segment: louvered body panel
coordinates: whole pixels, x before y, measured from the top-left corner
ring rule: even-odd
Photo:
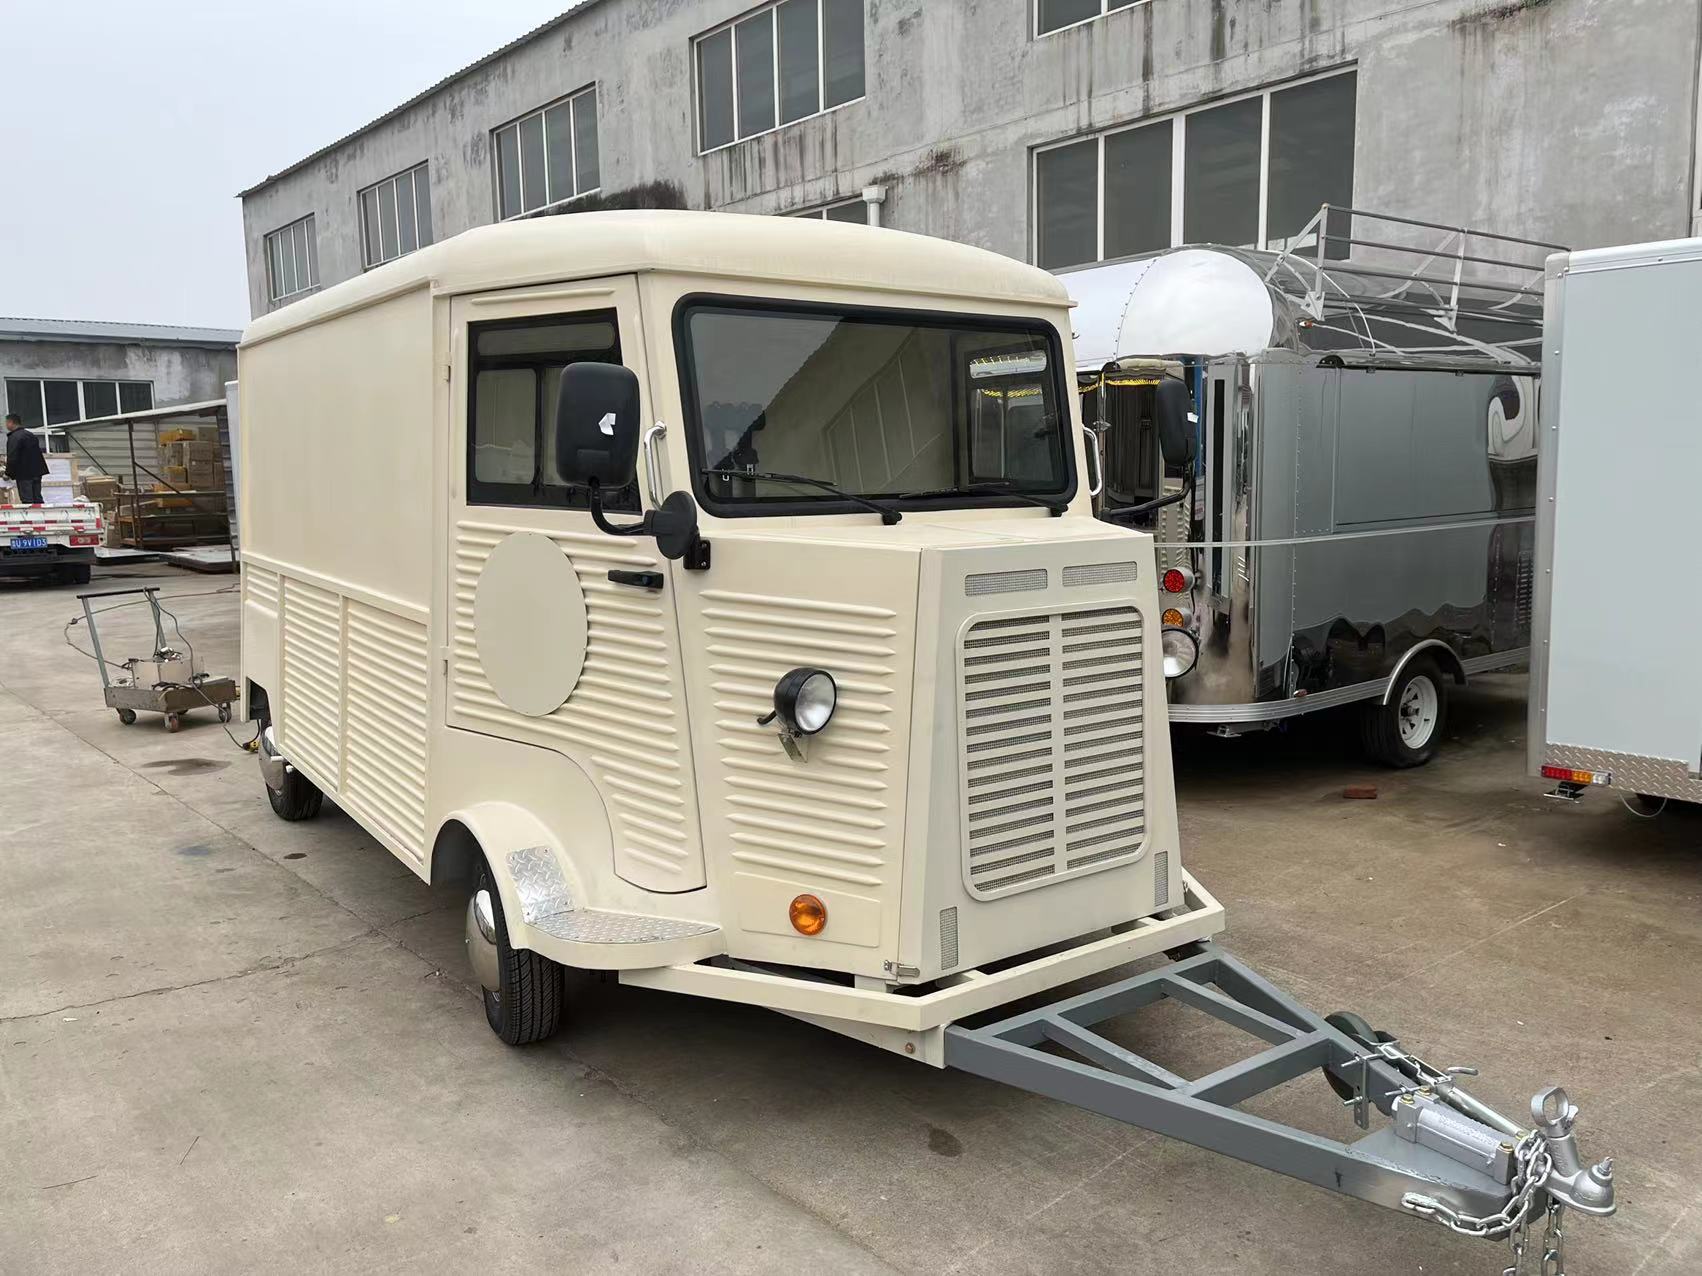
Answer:
[[[348,712],[342,793],[369,811],[397,841],[417,855],[423,853],[425,839],[427,731],[429,709],[427,626],[351,600],[346,603],[346,700]]]
[[[474,625],[474,606],[480,571],[497,543],[521,528],[465,520],[457,525],[455,546],[450,725],[561,749],[576,756],[593,774],[608,807],[615,844],[616,871],[622,878],[655,891],[685,891],[704,884],[682,679],[669,595],[613,584],[608,579],[609,569],[664,570],[651,541],[621,541],[596,532],[546,532],[568,557],[584,591],[588,622],[588,643],[582,672],[569,698],[550,715],[534,718],[513,711],[495,694],[480,664]]]
[[[1144,766],[1143,656],[1141,615],[1134,607],[1118,606],[1046,612],[972,622],[964,631],[960,647],[959,686],[963,749],[961,775],[966,886],[979,898],[996,897],[1124,863],[1140,856],[1146,837]]]
[[[335,594],[286,576],[282,583],[282,692],[278,728],[280,744],[290,758],[333,787],[340,785],[342,675],[340,598]]]
[[[894,683],[909,652],[900,650],[895,612],[881,607],[710,589],[702,594],[703,636],[711,674],[718,760],[725,783],[730,858],[756,872],[779,872],[811,881],[822,879],[868,895],[880,895],[896,873],[894,851],[902,842],[902,813],[895,801],[894,746]],[[809,765],[790,762],[777,746],[775,728],[756,723],[773,705],[775,682],[788,670],[802,665],[831,668],[840,692],[831,732],[809,742]]]
[[[274,570],[246,561],[242,564],[242,580],[245,600],[267,609],[275,614],[279,603],[280,576]]]

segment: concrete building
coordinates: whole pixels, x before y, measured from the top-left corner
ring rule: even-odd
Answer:
[[[184,403],[224,398],[224,383],[236,377],[235,345],[241,334],[235,330],[61,320],[0,318],[0,379],[7,412],[19,412],[27,427],[45,431],[51,448],[64,451],[63,439],[51,428],[73,421]]]
[[[1351,205],[1577,246],[1688,235],[1695,221],[1699,15],[1696,0],[783,0],[585,0],[573,9],[242,193],[252,311],[255,315],[426,243],[499,218],[604,207],[671,206],[854,219],[965,241],[1054,268],[1188,242],[1283,244],[1325,203]]]

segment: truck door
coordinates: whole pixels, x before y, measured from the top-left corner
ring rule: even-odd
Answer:
[[[555,467],[553,417],[563,367],[583,360],[622,363],[638,375],[646,420],[655,420],[634,278],[623,276],[562,286],[455,298],[450,305],[449,501],[445,621],[448,726],[564,752],[590,776],[603,798],[612,833],[615,874],[636,886],[661,893],[693,890],[705,885],[673,590],[657,586],[668,570],[652,538],[611,538],[594,529],[583,489],[561,483]],[[642,501],[637,485],[604,500],[611,513],[637,514]]]

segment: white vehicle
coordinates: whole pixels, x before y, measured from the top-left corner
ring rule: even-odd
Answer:
[[[46,577],[58,583],[88,584],[97,546],[103,543],[104,525],[99,505],[80,499],[68,505],[28,505],[0,503],[0,577]]]
[[[243,683],[272,807],[287,820],[314,815],[326,793],[425,880],[468,878],[467,946],[491,1027],[510,1044],[546,1037],[568,1013],[563,967],[617,971],[620,982],[772,1008],[907,1056],[1004,1080],[1380,1203],[1500,1237],[1561,1204],[1612,1212],[1609,1169],[1580,1163],[1563,1094],[1540,1094],[1534,1129],[1497,1115],[1353,1015],[1319,1018],[1211,944],[1224,913],[1180,865],[1151,537],[1094,518],[1075,398],[1067,293],[1044,272],[960,244],[837,224],[691,213],[608,213],[540,219],[471,230],[256,320],[240,345]],[[1096,1023],[1169,996],[1244,1028],[1272,1048],[1190,1083],[1093,1032]],[[1392,1122],[1355,1143],[1338,1143],[1242,1113],[1239,1101],[1314,1070],[1340,1089],[1365,1129],[1376,1110]],[[1163,952],[1173,963],[1016,1014],[1013,1003]]]
[[[1653,814],[1669,799],[1702,803],[1702,676],[1696,661],[1695,635],[1702,626],[1702,596],[1684,584],[1695,570],[1693,510],[1702,464],[1696,390],[1688,381],[1689,365],[1702,345],[1702,239],[1609,248],[1551,257],[1547,269],[1542,453],[1539,474],[1538,572],[1528,741],[1530,771],[1558,783],[1553,796],[1575,798],[1595,785],[1617,789],[1636,813]],[[1648,600],[1639,612],[1603,602],[1613,596]]]

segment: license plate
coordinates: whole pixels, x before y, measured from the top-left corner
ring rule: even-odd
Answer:
[[[10,547],[15,550],[30,550],[46,548],[48,542],[44,536],[16,536],[11,538]]]

